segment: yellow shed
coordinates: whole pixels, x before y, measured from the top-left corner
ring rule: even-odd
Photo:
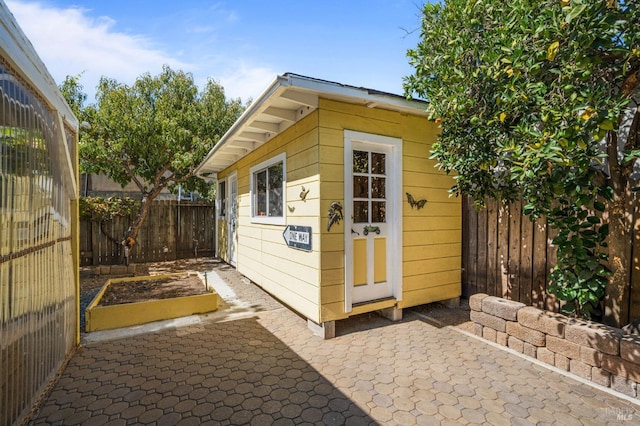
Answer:
[[[280,76],[258,97],[199,165],[197,172],[202,178],[215,180],[217,187],[217,255],[265,290],[308,319],[309,328],[327,339],[335,334],[335,321],[361,313],[377,311],[393,319],[401,319],[403,308],[438,301],[457,299],[461,293],[461,207],[459,198],[449,198],[448,191],[454,180],[436,168],[434,160],[429,159],[431,146],[438,134],[437,126],[428,120],[424,111],[425,103],[378,91],[288,73]]]

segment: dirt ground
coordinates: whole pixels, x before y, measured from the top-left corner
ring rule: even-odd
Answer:
[[[201,279],[195,274],[184,274],[186,275],[168,278],[139,281],[112,282],[103,295],[100,300],[99,306],[106,306],[164,299],[199,295],[209,293]]]
[[[193,259],[185,259],[173,261],[149,263],[143,264],[136,264],[136,276],[158,275],[163,274],[186,272],[204,272],[212,269],[219,261],[209,258],[201,258],[197,260]],[[99,289],[110,279],[120,277],[113,275],[96,275],[93,267],[82,267],[80,275],[81,292],[88,290]]]

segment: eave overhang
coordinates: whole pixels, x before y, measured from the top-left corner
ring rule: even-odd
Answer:
[[[289,73],[277,77],[271,85],[252,103],[212,149],[197,168],[196,173],[199,177],[207,178],[224,170],[273,138],[318,108],[319,98],[331,99],[364,106],[426,116],[426,101],[409,100],[401,96],[360,87],[351,86]]]

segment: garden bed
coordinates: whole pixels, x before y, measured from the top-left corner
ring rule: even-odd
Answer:
[[[213,311],[217,309],[217,294],[212,289],[208,289],[198,275],[181,273],[127,278],[109,279],[90,304],[86,311],[86,332],[118,328]]]

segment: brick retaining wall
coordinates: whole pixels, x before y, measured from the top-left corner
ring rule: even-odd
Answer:
[[[136,275],[136,264],[130,264],[128,265],[106,265],[96,266],[94,269],[94,273],[97,275]]]
[[[475,326],[475,334],[493,342],[508,347],[525,355],[569,372],[598,384],[636,398],[640,397],[637,387],[640,382],[640,336],[626,335],[619,329],[600,324],[567,317],[563,315],[545,311],[516,302],[483,294],[475,294],[470,297],[469,304],[471,309],[470,316]]]

